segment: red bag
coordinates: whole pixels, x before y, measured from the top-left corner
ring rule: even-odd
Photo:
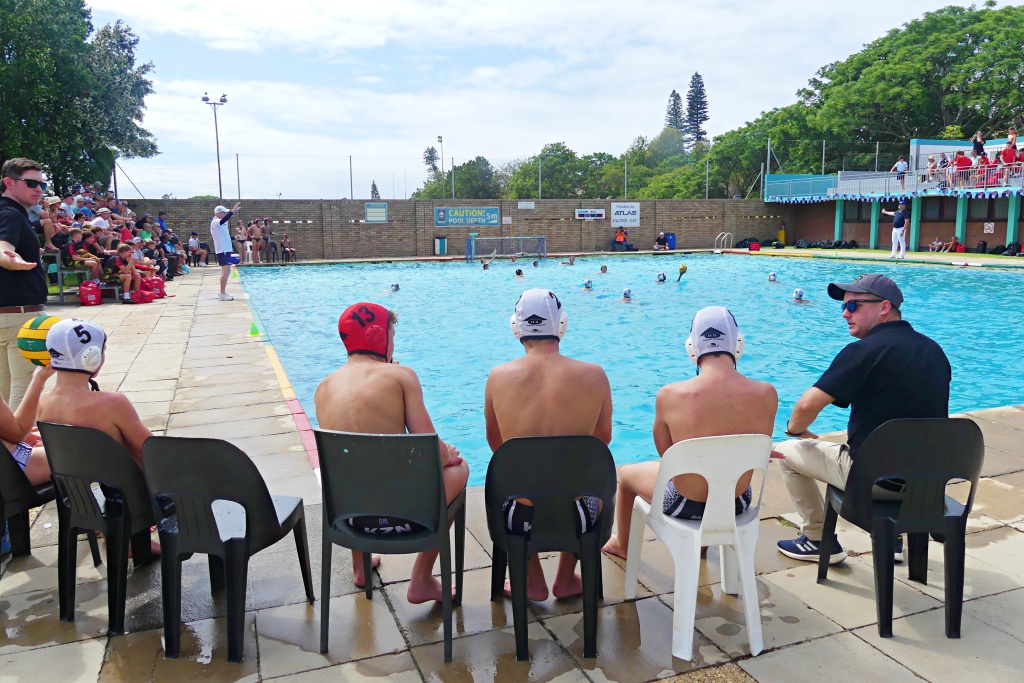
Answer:
[[[149,281],[149,290],[154,293],[156,299],[161,299],[165,297],[164,282],[162,278],[154,276],[155,277],[146,278],[144,279]]]
[[[152,291],[152,286],[151,281],[150,283],[151,278],[147,277],[142,277],[140,281],[140,291]]]
[[[964,244],[959,244],[956,250],[957,253],[964,253],[966,252],[966,248]]]
[[[86,306],[101,305],[101,294],[99,286],[94,281],[86,281],[79,286],[78,295],[81,305]]]
[[[755,242],[751,242],[749,245],[749,251],[760,251],[760,243]]]
[[[130,296],[133,301],[137,304],[149,303],[153,301],[155,295],[151,292],[147,292],[140,290],[132,292]]]

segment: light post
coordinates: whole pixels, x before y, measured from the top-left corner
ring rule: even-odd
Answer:
[[[226,104],[227,102],[226,94],[222,94],[218,101],[214,101],[209,98],[208,93],[203,94],[202,101],[210,106],[213,111],[215,126],[216,154],[217,155],[219,199],[223,199],[223,194],[221,176],[221,165],[219,153],[219,131],[217,119],[217,108]]]
[[[445,173],[444,166],[443,136],[437,136],[437,140],[441,147],[442,176],[441,181],[442,179],[442,195],[441,193],[442,199],[445,195],[445,181],[444,177]]]

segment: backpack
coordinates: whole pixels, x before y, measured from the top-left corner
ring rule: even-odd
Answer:
[[[794,248],[808,248],[809,244],[806,240],[800,239],[794,244]]]
[[[99,286],[94,281],[86,281],[79,286],[78,297],[82,306],[89,306],[100,305],[102,302],[101,292]]]
[[[1007,251],[1007,247],[1004,245],[997,245],[987,253],[997,255],[1002,254]]]
[[[1015,242],[1007,245],[1004,253],[1005,255],[1016,256],[1020,251],[1020,243]]]

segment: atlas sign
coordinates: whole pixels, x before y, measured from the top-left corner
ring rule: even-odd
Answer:
[[[612,214],[611,227],[623,227],[627,228],[634,227],[639,227],[640,219],[640,205],[637,201],[632,203],[611,203],[611,210]]]

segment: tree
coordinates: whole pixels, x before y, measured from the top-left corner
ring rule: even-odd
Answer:
[[[700,74],[695,72],[691,79],[686,98],[685,129],[685,134],[690,145],[707,139],[707,133],[702,126],[709,120],[707,99],[704,82]]]
[[[371,185],[371,199],[377,200],[381,199],[380,193],[375,181],[376,180],[372,180]]]
[[[1024,112],[1024,71],[1021,67],[1020,45],[1024,43],[1024,7],[1007,6],[997,9],[987,6],[982,9],[951,6],[932,12],[889,32],[846,60],[824,66],[798,95],[804,103],[816,108],[815,125],[820,129],[855,140],[905,142],[913,138],[934,138],[953,125],[965,132],[1003,130]]]
[[[501,187],[494,168],[487,159],[482,156],[477,156],[472,160],[457,166],[453,170],[456,181],[456,192],[459,198],[472,199],[498,199],[501,195]]]
[[[138,41],[129,28],[119,22],[98,30],[90,43],[93,27],[83,0],[0,0],[0,113],[0,161],[15,156],[27,156],[42,162],[58,190],[65,189],[75,180],[109,182],[115,157],[152,156],[158,152],[151,134],[140,127],[145,96],[152,92],[151,82],[145,77],[153,65],[135,66],[134,51]]]
[[[439,170],[438,162],[441,160],[435,147],[430,146],[423,152],[423,161],[429,171],[436,174]]]
[[[538,181],[540,181],[541,194],[542,198],[577,198],[581,196],[583,189],[582,167],[576,153],[563,143],[553,143],[544,146],[540,154],[525,161],[516,167],[514,172],[509,179],[508,192],[510,199],[538,199]]]
[[[673,89],[670,95],[666,111],[665,124],[667,128],[673,129],[681,135],[685,129],[684,113],[681,95]]]

